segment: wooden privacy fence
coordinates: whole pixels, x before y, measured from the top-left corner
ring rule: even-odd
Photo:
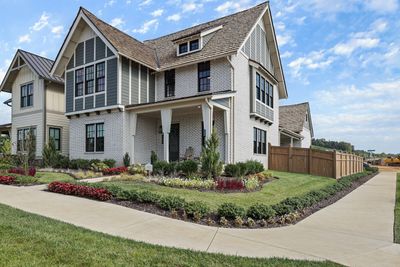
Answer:
[[[337,179],[349,175],[361,172],[363,171],[363,158],[353,154],[343,153],[335,151],[325,151],[312,149],[289,147],[272,146],[269,143],[269,152],[268,163],[269,169],[273,170],[289,172],[309,174],[319,176],[331,177]]]

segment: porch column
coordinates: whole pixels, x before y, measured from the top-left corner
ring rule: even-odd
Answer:
[[[164,142],[164,150],[163,148],[164,156],[164,160],[168,162],[169,162],[169,135],[171,126],[172,114],[172,110],[170,109],[161,109],[161,113],[162,127]]]
[[[131,112],[130,115],[129,120],[130,118],[130,133],[131,137],[130,142],[130,151],[131,163],[135,163],[135,155],[134,151],[135,147],[135,138],[137,126],[137,113]]]
[[[290,143],[290,147],[293,147],[293,137],[290,137],[291,142]]]
[[[230,163],[230,159],[229,154],[230,150],[229,143],[230,145],[229,139],[230,141],[230,111],[226,110],[224,110],[224,125],[225,137],[224,141],[225,147],[225,162],[226,164]]]
[[[211,136],[212,130],[213,112],[213,108],[210,104],[206,103],[203,103],[202,106],[202,116],[204,127],[206,140],[210,138]]]

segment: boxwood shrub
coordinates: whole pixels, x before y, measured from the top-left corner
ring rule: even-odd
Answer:
[[[224,217],[227,219],[234,219],[237,217],[243,217],[245,214],[245,209],[233,203],[224,203],[220,205],[218,209],[218,214],[220,217]]]
[[[247,212],[247,216],[254,219],[258,220],[262,220],[263,219],[267,220],[275,216],[275,210],[271,207],[264,204],[256,204],[254,205],[249,207],[248,211]]]
[[[185,205],[185,200],[182,198],[178,196],[162,196],[158,201],[158,206],[163,209],[166,210],[172,211],[173,210],[178,210],[182,209]]]
[[[184,209],[185,209],[187,215],[192,217],[196,214],[197,214],[201,217],[202,217],[208,213],[209,213],[210,209],[207,204],[201,201],[191,201],[193,202],[189,202],[185,203]]]

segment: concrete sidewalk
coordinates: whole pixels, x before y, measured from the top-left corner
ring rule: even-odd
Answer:
[[[212,252],[218,252],[233,255],[260,257],[283,257],[297,259],[322,260],[326,259],[347,265],[356,266],[400,266],[400,244],[393,244],[393,230],[396,174],[387,172],[378,175],[362,186],[334,204],[316,213],[299,223],[293,226],[271,229],[230,229],[204,226],[159,216],[116,205],[42,191],[46,186],[22,187],[0,186],[0,202],[22,210],[34,213],[66,222],[89,229],[109,234],[154,244]]]

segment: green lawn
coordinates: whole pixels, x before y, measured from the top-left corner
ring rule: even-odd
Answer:
[[[67,182],[71,182],[75,181],[75,179],[69,175],[64,173],[48,172],[37,172],[35,176],[35,178],[38,178],[38,182],[41,183],[47,184],[52,182],[55,181]]]
[[[211,209],[216,210],[221,203],[226,202],[233,202],[245,208],[257,203],[272,204],[278,203],[288,197],[302,195],[310,191],[319,189],[332,184],[336,183],[336,180],[330,178],[299,174],[279,172],[273,172],[274,176],[279,178],[265,185],[262,190],[250,193],[229,193],[201,192],[196,190],[192,190],[162,186],[151,183],[135,182],[130,181],[126,182],[121,181],[117,182],[104,182],[104,184],[110,184],[117,185],[125,189],[135,188],[136,189],[144,189],[164,195],[178,195],[188,201],[199,200],[206,202],[210,207]]]
[[[0,204],[0,266],[340,266],[330,262],[320,262],[300,261],[281,259],[255,259],[197,252],[186,250],[162,247],[110,236],[85,229],[22,211]]]
[[[396,243],[400,243],[400,173],[398,173],[397,176],[397,184],[396,195],[395,212],[394,231],[394,242]]]

